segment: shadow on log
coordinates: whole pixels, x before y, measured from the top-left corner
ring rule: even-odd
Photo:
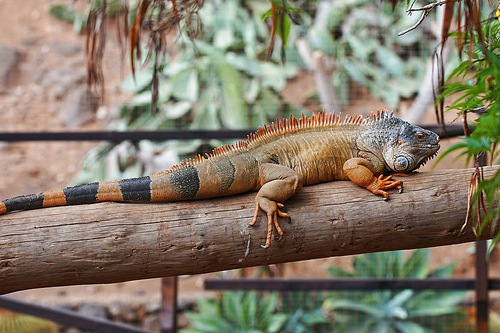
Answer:
[[[261,248],[266,238],[267,220],[264,213],[260,212],[257,225],[249,226],[254,210],[254,193],[216,199],[165,203],[99,203],[90,205],[68,206],[16,212],[0,216],[0,294],[33,288],[82,284],[109,283],[148,278],[203,273],[245,267],[337,256],[392,250],[420,248],[476,241],[470,227],[458,235],[466,214],[468,185],[472,169],[464,170],[446,170],[417,174],[403,179],[405,192],[390,191],[391,199],[387,201],[348,181],[334,182],[304,187],[296,196],[285,202],[291,221],[280,219],[285,235],[278,242],[275,231],[271,247],[267,249]],[[491,177],[498,168],[485,168],[485,177]],[[491,238],[485,231],[481,238]]]

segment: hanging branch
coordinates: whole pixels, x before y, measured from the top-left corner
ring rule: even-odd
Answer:
[[[414,8],[410,7],[407,11],[409,16],[410,15],[414,12],[421,11],[423,12],[419,20],[411,27],[399,33],[398,32],[398,36],[401,36],[411,31],[416,29],[424,20],[428,15],[435,7],[440,6],[444,4],[446,4],[447,0],[442,0],[437,2],[429,4],[420,8]]]
[[[87,87],[94,87],[100,91],[99,95],[104,97],[104,80],[102,64],[107,35],[106,15],[105,15],[107,4],[107,0],[104,0],[99,7],[90,11],[89,14],[87,26],[86,54],[87,60]]]

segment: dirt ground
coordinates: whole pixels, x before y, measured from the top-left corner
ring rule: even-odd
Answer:
[[[55,20],[49,14],[49,6],[53,4],[69,4],[71,0],[0,0],[0,44],[16,48],[23,54],[18,67],[18,74],[9,89],[0,95],[0,132],[74,130],[62,124],[68,112],[65,96],[70,92],[63,90],[69,87],[76,89],[85,84],[75,79],[85,74],[85,37],[74,32],[71,24]],[[66,186],[73,178],[85,153],[99,143],[85,142],[38,142],[34,143],[0,143],[0,197],[4,198]],[[160,302],[160,279],[115,284],[51,288],[13,293],[13,296],[38,303],[51,305],[76,304],[87,301],[104,304],[117,300],[134,303]],[[106,97],[99,109],[97,119],[83,125],[76,130],[90,130],[105,129],[108,116],[116,111],[119,104],[131,98],[119,91],[119,84],[122,77],[119,53],[115,35],[110,32],[105,60]],[[455,277],[474,277],[473,243],[432,249],[432,268],[451,262],[456,262]],[[326,276],[326,267],[333,264],[347,266],[351,261],[351,257],[344,257],[285,264],[285,275],[289,277],[317,278]],[[179,295],[180,302],[194,300],[202,293],[204,277],[230,273],[215,273],[180,278]],[[51,73],[57,73],[64,77],[69,76],[69,85],[58,83]],[[499,275],[499,264],[493,260],[490,272],[492,277]],[[305,76],[302,82],[296,83],[298,90],[311,83],[310,77]],[[374,101],[368,100],[357,107],[373,108]],[[458,163],[454,167],[461,168],[464,164]],[[427,122],[433,122],[430,114]],[[441,164],[439,168],[445,168],[447,164]],[[60,73],[70,73],[65,76]]]

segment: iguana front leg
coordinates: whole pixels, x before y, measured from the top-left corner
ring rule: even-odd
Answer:
[[[377,173],[373,164],[369,160],[362,158],[353,158],[345,161],[343,168],[344,171],[352,182],[369,190],[375,194],[379,195],[383,195],[385,199],[389,199],[389,194],[385,190],[397,187],[401,190],[402,188],[402,181],[395,181],[391,180],[392,176],[384,178],[382,173],[379,177],[375,176]]]
[[[273,227],[273,224],[281,237],[283,232],[279,225],[277,218],[278,216],[287,218],[290,216],[279,209],[284,207],[281,202],[286,200],[299,191],[302,187],[302,179],[295,171],[287,167],[275,164],[265,163],[260,166],[259,171],[259,180],[261,187],[256,196],[255,201],[256,206],[254,216],[251,225],[255,225],[260,208],[267,214],[268,222],[267,236],[264,248],[270,247]]]

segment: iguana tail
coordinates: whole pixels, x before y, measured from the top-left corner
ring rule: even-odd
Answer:
[[[4,200],[0,204],[0,214],[12,211],[33,209],[47,207],[81,204],[86,204],[107,201],[127,202],[128,201],[151,201],[151,196],[150,185],[151,181],[149,176],[139,178],[111,181],[96,182],[79,186],[69,187],[62,189],[46,191],[38,194],[32,194],[20,196]]]
[[[149,176],[119,180],[96,182],[84,185],[55,190],[47,191],[37,194],[24,195],[0,201],[0,214],[12,211],[33,209],[57,206],[85,204],[108,201],[121,202],[147,202],[176,201],[223,196],[246,192],[255,188],[258,175],[258,168],[254,168],[255,172],[248,172],[255,165],[251,165],[239,153],[232,156],[221,156],[217,155],[208,159],[200,158],[183,163],[168,170]],[[246,172],[237,172],[235,165],[243,165]]]

